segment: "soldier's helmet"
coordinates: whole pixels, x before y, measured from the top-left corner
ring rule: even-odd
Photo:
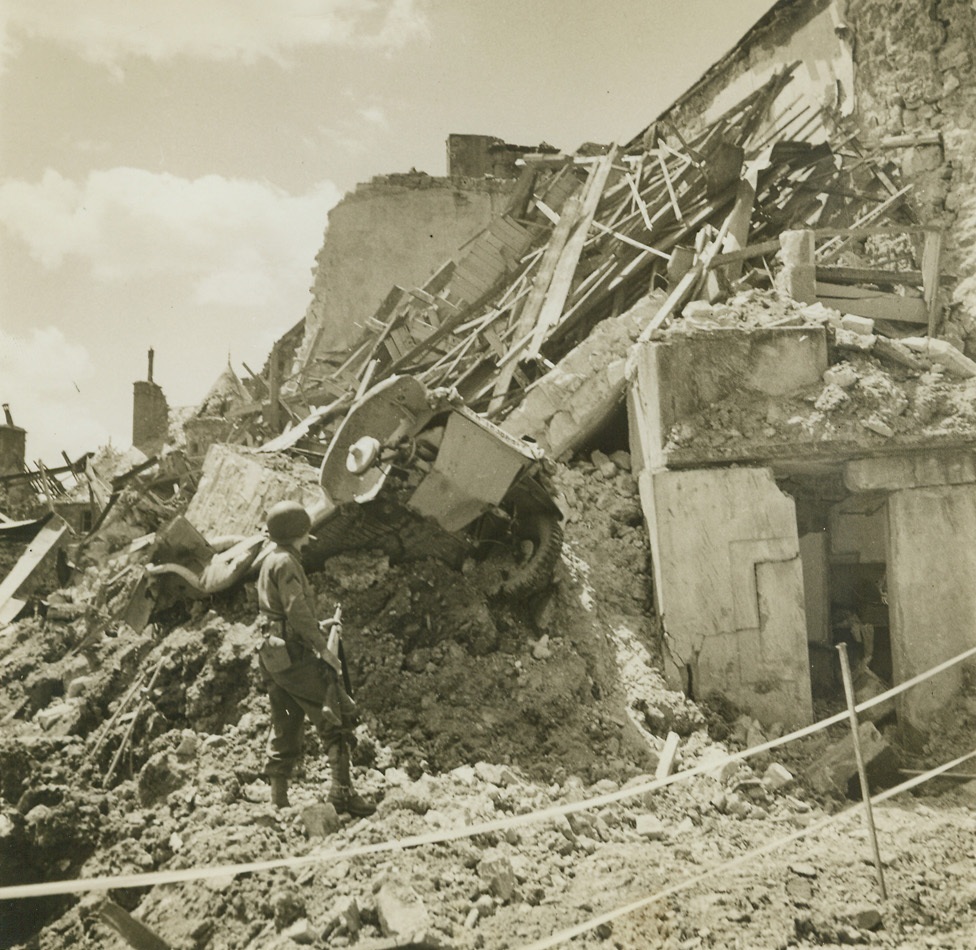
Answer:
[[[283,501],[277,503],[269,510],[266,523],[270,539],[277,543],[285,543],[296,540],[310,531],[311,525],[311,520],[305,508],[299,503],[292,501]]]

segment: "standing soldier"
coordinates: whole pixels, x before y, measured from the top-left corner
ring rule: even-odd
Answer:
[[[338,812],[364,818],[376,809],[352,789],[350,770],[350,752],[356,720],[356,705],[341,684],[342,665],[338,655],[339,618],[317,621],[315,597],[301,563],[300,553],[310,539],[311,521],[307,511],[297,502],[285,501],[273,506],[267,516],[268,536],[276,544],[261,565],[257,588],[260,613],[258,623],[263,638],[259,653],[259,663],[270,700],[272,732],[268,742],[268,772],[271,782],[273,804],[278,808],[288,806],[288,781],[301,752],[306,714],[316,728],[328,753],[332,782],[328,798]]]

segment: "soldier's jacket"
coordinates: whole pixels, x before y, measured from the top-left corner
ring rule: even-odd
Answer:
[[[287,545],[277,545],[262,563],[257,585],[259,607],[265,627],[274,627],[271,631],[285,640],[293,659],[300,659],[305,652],[322,657],[336,672],[342,671],[338,657],[328,649],[328,637],[320,630],[314,593],[308,581],[297,552]]]

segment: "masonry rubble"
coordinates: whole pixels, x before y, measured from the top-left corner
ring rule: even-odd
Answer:
[[[849,523],[890,506],[891,577],[883,595],[904,630],[933,610],[940,634],[907,645],[905,676],[965,644],[965,599],[939,613],[912,582],[942,543],[944,571],[969,564],[945,516],[971,526],[976,442],[976,368],[965,321],[948,302],[941,223],[925,212],[938,190],[938,169],[901,164],[928,188],[915,204],[888,161],[851,133],[840,110],[810,110],[790,84],[810,78],[796,65],[776,71],[722,115],[694,108],[712,79],[629,142],[564,153],[524,152],[517,181],[487,190],[504,196],[504,210],[420,286],[393,286],[355,340],[323,356],[301,323],[278,342],[267,366],[244,385],[225,376],[200,409],[190,450],[126,464],[116,473],[71,463],[63,474],[92,489],[94,524],[60,532],[70,584],[18,547],[3,593],[19,620],[0,629],[0,713],[18,737],[0,748],[4,808],[0,852],[14,875],[100,874],[304,853],[328,840],[350,846],[583,800],[711,761],[717,767],[694,783],[443,848],[426,864],[400,853],[381,866],[342,861],[261,882],[249,876],[139,894],[129,907],[176,945],[205,945],[223,919],[236,945],[472,946],[468,937],[515,932],[530,912],[596,909],[594,894],[573,889],[581,861],[614,893],[621,884],[599,870],[607,848],[640,850],[631,873],[664,863],[701,867],[708,837],[767,839],[763,824],[807,828],[850,792],[857,765],[840,730],[795,757],[768,753],[747,763],[727,756],[775,737],[814,714],[807,652],[831,643],[808,640],[799,549],[828,507],[852,496],[862,509],[839,512]],[[268,717],[252,681],[248,635],[262,512],[279,498],[319,501],[317,465],[356,398],[380,381],[404,372],[458,391],[473,408],[551,454],[566,513],[566,541],[551,591],[529,606],[505,603],[483,565],[397,559],[372,549],[339,555],[315,581],[321,602],[347,602],[366,712],[358,762],[368,791],[386,792],[374,823],[341,823],[317,800],[324,767],[309,755],[307,785],[286,821],[271,813],[257,755]],[[958,681],[916,706],[887,707],[860,729],[875,780],[885,782],[924,748],[918,724],[931,726],[930,743],[962,744],[971,711]],[[866,908],[828,920],[798,917],[790,932],[816,939],[867,940],[881,914]],[[89,940],[94,926],[84,905],[51,920],[38,947]],[[819,869],[799,862],[781,870],[786,902],[809,907]],[[714,541],[714,499],[725,497],[749,530]],[[735,617],[734,648],[715,647],[709,612]],[[944,138],[888,142],[927,163]],[[733,919],[762,933],[759,901]],[[427,186],[412,176],[372,183],[375,189]],[[861,696],[878,692],[878,677],[861,669]],[[757,647],[783,654],[756,666]]]

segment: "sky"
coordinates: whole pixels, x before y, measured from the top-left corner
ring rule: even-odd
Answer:
[[[523,146],[545,142],[571,152],[584,142],[626,141],[636,134],[719,59],[773,5],[772,0],[427,0],[83,0],[0,0],[0,399],[27,433],[27,459],[52,466],[109,443],[123,449],[131,444],[133,382],[146,378],[148,349],[154,349],[153,377],[174,407],[199,403],[228,362],[241,375],[261,369],[273,342],[304,316],[329,210],[360,180],[415,168],[436,176],[446,174],[446,140],[450,133],[490,134]]]

